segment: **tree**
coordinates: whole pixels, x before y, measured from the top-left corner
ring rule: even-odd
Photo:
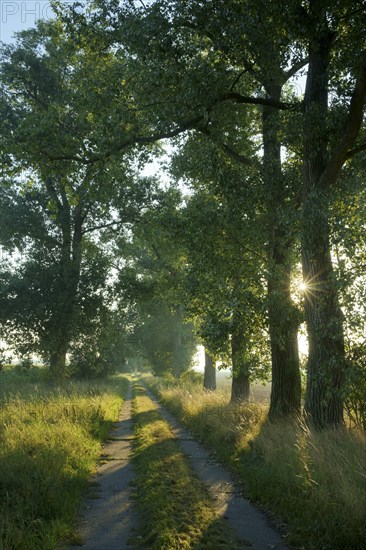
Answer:
[[[306,23],[308,31],[309,65],[304,102],[305,106],[304,130],[303,211],[302,247],[303,276],[308,288],[305,298],[305,312],[309,341],[308,373],[305,410],[316,427],[337,426],[343,423],[343,391],[345,375],[343,316],[339,303],[337,281],[333,270],[329,232],[329,209],[331,197],[342,166],[351,154],[361,126],[366,96],[366,53],[360,50],[356,38],[365,24],[364,10],[357,10],[346,1],[331,8],[325,3],[311,0],[306,14]],[[329,137],[329,92],[333,73],[337,69],[344,74],[349,73],[352,84],[347,87],[342,121],[344,126],[338,127],[330,141]],[[336,58],[336,53],[340,53],[341,65]],[[351,32],[353,36],[349,42]]]
[[[47,353],[51,371],[56,378],[62,377],[65,371],[66,354],[69,348],[77,315],[83,256],[86,247],[83,243],[87,235],[103,228],[133,221],[149,195],[148,180],[137,180],[129,166],[133,154],[106,164],[111,140],[105,138],[105,131],[130,124],[129,108],[126,104],[126,96],[120,93],[120,81],[123,70],[123,60],[105,49],[96,53],[92,41],[73,44],[60,19],[46,23],[40,22],[37,28],[19,34],[17,44],[3,47],[1,111],[5,119],[1,131],[3,156],[5,167],[2,179],[4,207],[8,209],[7,216],[23,215],[27,208],[31,207],[33,228],[39,225],[40,229],[28,236],[27,215],[18,224],[16,237],[9,237],[3,224],[5,242],[25,242],[31,238],[32,258],[25,266],[18,280],[32,284],[36,281],[49,281],[42,287],[47,295],[42,315],[37,314],[39,308],[36,302],[28,304],[34,324],[43,334],[41,347]],[[86,149],[99,152],[102,159],[95,161],[83,161]],[[8,302],[14,291],[20,304],[19,284],[13,280]],[[45,246],[53,256],[45,259]],[[120,120],[122,104],[125,108],[123,121]],[[36,260],[42,265],[43,271],[38,270]],[[115,114],[116,102],[121,109]],[[19,324],[25,325],[17,313]]]
[[[290,33],[276,21],[277,5],[273,3],[244,2],[218,3],[196,2],[190,5],[170,0],[161,0],[142,7],[126,2],[118,8],[113,2],[107,11],[104,6],[94,19],[113,29],[109,36],[115,47],[126,47],[135,61],[135,78],[141,83],[136,90],[137,103],[144,97],[155,97],[156,101],[149,104],[151,121],[155,119],[156,135],[168,137],[193,128],[207,136],[231,158],[247,167],[252,160],[247,144],[253,141],[254,121],[259,119],[247,106],[254,105],[263,106],[264,157],[262,175],[267,186],[268,232],[268,301],[273,371],[273,393],[271,403],[271,417],[299,413],[300,407],[300,379],[297,344],[298,317],[290,295],[290,271],[294,238],[284,220],[283,209],[288,192],[281,169],[278,109],[287,109],[295,105],[280,101],[283,84],[304,65],[305,61],[293,47]],[[245,123],[250,117],[243,116],[243,108],[252,115],[252,121]],[[229,129],[225,116],[232,122]]]
[[[365,297],[365,252],[364,239],[366,212],[364,178],[365,160],[360,154],[353,158],[352,163],[347,163],[341,172],[338,185],[334,189],[334,193],[330,207],[330,233],[335,273],[339,282],[340,304],[344,317],[345,353],[346,360],[345,376],[346,380],[344,393],[346,413],[351,420],[364,429],[366,425],[366,394],[365,389],[366,379],[365,318]]]
[[[185,266],[184,250],[176,236],[176,228],[179,224],[181,201],[180,193],[172,188],[170,191],[157,191],[155,205],[144,213],[139,221],[128,234],[122,235],[116,241],[115,256],[121,259],[122,264],[119,270],[119,280],[117,288],[122,300],[128,303],[135,312],[133,335],[139,352],[143,355],[155,374],[170,372],[177,378],[191,366],[192,358],[196,346],[192,325],[186,313],[184,288]]]
[[[188,271],[187,282],[187,303],[202,342],[211,355],[224,361],[225,365],[233,368],[233,400],[247,399],[249,395],[249,381],[263,376],[263,370],[258,366],[262,361],[266,364],[268,351],[263,317],[264,303],[264,280],[263,271],[265,260],[259,251],[263,249],[264,244],[259,222],[259,204],[255,205],[256,191],[252,188],[259,184],[254,171],[244,170],[221,155],[215,146],[204,143],[197,137],[187,142],[184,150],[174,161],[174,173],[176,177],[183,174],[195,191],[193,195],[187,197],[187,204],[183,218],[184,223],[180,232],[186,250]],[[238,190],[236,184],[238,180],[247,180],[248,185]],[[206,165],[202,164],[202,158],[206,159]],[[194,157],[190,150],[196,151]]]
[[[315,0],[288,3],[266,2],[243,1],[182,3],[177,0],[157,0],[146,5],[127,2],[98,3],[89,16],[72,7],[50,24],[40,24],[36,31],[21,35],[17,48],[5,49],[6,61],[2,64],[3,94],[0,104],[5,123],[2,128],[5,165],[33,171],[45,186],[62,238],[64,280],[71,306],[78,277],[81,225],[78,221],[92,195],[100,191],[99,180],[112,181],[105,162],[120,167],[122,152],[126,160],[134,158],[138,147],[184,134],[186,138],[176,142],[186,160],[196,154],[191,144],[204,145],[209,158],[220,151],[241,166],[240,183],[225,189],[226,166],[215,165],[215,174],[201,152],[201,177],[207,188],[198,197],[207,206],[219,196],[225,205],[241,204],[243,218],[253,208],[256,229],[266,234],[265,242],[259,246],[259,255],[266,247],[267,320],[259,304],[264,294],[250,269],[243,273],[220,266],[220,277],[229,284],[223,291],[212,272],[206,279],[215,284],[201,313],[201,326],[207,340],[217,330],[211,345],[231,341],[232,355],[244,377],[248,347],[254,325],[262,331],[260,320],[268,322],[271,342],[273,381],[270,417],[298,414],[300,390],[296,335],[299,317],[290,297],[290,283],[298,227],[288,215],[299,207],[298,166],[303,162],[302,225],[300,230],[303,272],[308,289],[304,299],[310,351],[305,410],[310,421],[317,427],[337,426],[342,423],[345,370],[343,316],[339,301],[340,284],[333,269],[330,214],[343,166],[365,150],[362,127],[366,90],[366,53],[359,48],[366,23],[363,2]],[[286,82],[308,62],[306,92],[303,102],[286,92]],[[260,175],[261,182],[245,206],[236,199],[238,189],[245,194],[253,178],[246,178],[246,170]],[[236,240],[240,225],[223,223],[215,234],[221,251],[228,235]],[[295,121],[303,127],[303,147],[288,128]],[[256,241],[252,233],[240,236],[240,253]],[[244,308],[254,304],[258,317],[250,318]],[[176,301],[174,315],[181,315],[182,300]],[[220,307],[216,313],[210,301],[215,294]],[[281,144],[286,143],[286,163],[281,158]],[[70,234],[66,218],[71,216],[75,222]],[[208,265],[218,256],[212,247]],[[206,227],[201,217],[196,227]],[[181,335],[176,331],[176,349]],[[246,343],[237,343],[246,334]],[[161,253],[151,245],[157,257]]]
[[[24,192],[23,196],[16,196],[16,189],[12,189],[13,193],[7,193],[7,197],[13,199],[7,204],[2,195],[3,221],[8,223],[11,216],[13,222],[6,227],[0,222],[0,236],[2,244],[8,248],[10,261],[1,268],[2,282],[0,299],[1,305],[1,319],[4,335],[11,346],[19,355],[38,354],[46,361],[50,361],[55,351],[60,349],[58,340],[68,330],[69,341],[77,339],[91,331],[93,323],[103,304],[101,289],[105,288],[109,262],[94,243],[84,240],[78,280],[78,287],[74,297],[72,313],[68,312],[70,316],[64,319],[58,316],[68,303],[69,289],[64,287],[64,272],[62,260],[62,250],[57,224],[52,225],[42,206],[46,206],[47,197],[42,192],[42,188],[34,185],[32,189]],[[5,238],[5,232],[11,228],[11,242]],[[14,248],[15,242],[19,245]]]
[[[216,390],[216,369],[215,360],[213,356],[208,352],[205,347],[204,356],[204,389],[212,391]]]
[[[363,144],[354,145],[361,124],[364,105],[365,75],[364,53],[358,50],[365,16],[362,3],[338,2],[330,7],[327,2],[310,1],[307,8],[296,2],[286,5],[286,19],[279,13],[278,6],[267,2],[265,6],[248,2],[233,3],[234,20],[244,22],[244,31],[232,32],[222,32],[223,13],[230,18],[229,6],[216,3],[197,3],[188,6],[177,2],[160,1],[145,10],[141,8],[138,20],[146,39],[136,50],[149,59],[148,69],[166,61],[164,74],[159,73],[160,84],[170,99],[180,101],[180,119],[183,106],[193,95],[197,129],[206,132],[213,112],[224,102],[262,104],[267,110],[264,122],[269,119],[270,108],[285,109],[291,106],[278,99],[286,66],[293,59],[290,75],[309,60],[306,92],[304,100],[304,175],[302,243],[303,271],[305,279],[312,289],[305,297],[305,312],[309,335],[310,347],[306,410],[313,423],[320,427],[340,424],[342,417],[342,390],[344,375],[344,360],[342,324],[330,253],[328,219],[329,194],[345,161],[353,154],[364,150]],[[296,353],[296,316],[288,315],[289,323],[280,335],[276,326],[272,332],[275,338],[272,354],[278,358],[278,367],[285,362],[282,351],[286,350],[288,369],[275,371],[283,375],[289,373],[285,386],[280,379],[277,387],[287,388],[284,392],[275,392],[283,402],[275,407],[278,411],[299,410],[299,382]],[[271,295],[284,285],[288,288],[288,260],[284,255],[286,242],[281,239],[269,247],[276,270],[269,286]],[[345,130],[338,127],[332,140],[328,141],[329,116],[328,93],[331,80],[337,86],[338,98],[343,103]],[[253,68],[259,72],[268,97],[246,94],[246,76]],[[268,156],[267,166],[273,174],[278,173],[279,142],[272,139],[272,154]],[[164,30],[165,39],[158,44],[151,39],[158,20]],[[268,48],[268,40],[264,40],[265,48],[261,48],[260,40],[264,35],[277,37],[285,48],[279,50],[274,41]],[[235,54],[238,50],[248,62],[241,71],[236,69]],[[221,144],[231,155],[245,162],[241,155],[221,140]],[[234,55],[225,73],[221,70],[233,50]],[[231,49],[233,35],[240,38],[237,49]],[[281,222],[278,230],[271,236],[280,238],[284,232]],[[275,118],[272,122],[265,141],[276,128]],[[194,66],[194,79],[184,78],[183,69],[190,75]],[[154,56],[142,53],[147,43]],[[289,343],[285,346],[278,346],[282,336]],[[282,302],[270,299],[271,309]],[[277,286],[278,273],[282,273],[281,285]],[[299,52],[304,52],[303,59],[296,59]],[[272,310],[270,317],[272,326],[275,318]],[[280,307],[281,318],[287,319]],[[210,80],[213,65],[215,76]],[[287,289],[285,300],[290,304]],[[286,392],[292,383],[293,392]],[[241,16],[245,11],[245,23]],[[352,79],[355,84],[352,95]]]
[[[129,341],[129,315],[123,310],[112,308],[110,302],[111,300],[104,300],[97,313],[88,316],[86,320],[88,326],[81,338],[74,339],[71,346],[70,370],[72,375],[79,377],[93,378],[102,377],[115,372],[129,372],[131,369],[128,363],[128,358],[133,350]]]

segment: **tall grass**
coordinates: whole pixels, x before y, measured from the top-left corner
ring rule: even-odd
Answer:
[[[312,431],[303,423],[270,423],[266,421],[266,407],[257,403],[233,406],[228,405],[229,396],[228,391],[206,392],[197,384],[188,383],[182,386],[176,386],[159,381],[150,380],[151,387],[157,391],[171,411],[177,414],[188,427],[215,452],[219,459],[230,465],[239,475],[247,489],[248,496],[273,512],[278,519],[287,525],[289,532],[289,541],[300,548],[322,550],[360,550],[366,548],[366,437],[362,431],[342,429],[318,432]]]
[[[67,383],[60,387],[52,387],[45,383],[43,372],[32,369],[24,378],[15,370],[0,373],[1,420],[0,432],[0,547],[9,550],[55,549],[60,538],[71,533],[74,514],[79,504],[81,495],[101,449],[101,444],[117,414],[126,384],[124,380],[116,378],[104,383],[95,384]]]

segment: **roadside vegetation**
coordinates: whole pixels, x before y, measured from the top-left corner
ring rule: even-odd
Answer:
[[[65,532],[120,395],[113,373],[142,371],[174,379],[157,388],[170,408],[224,461],[231,465],[246,483],[248,495],[289,525],[290,541],[300,548],[359,550],[366,547],[366,446],[366,243],[366,54],[365,43],[366,13],[364,0],[240,0],[183,2],[179,0],[98,0],[86,11],[65,0],[52,1],[53,14],[0,44],[0,143],[2,166],[0,177],[0,361],[1,410],[0,443],[0,543],[6,548],[48,549]],[[143,537],[157,545],[183,544],[177,533],[192,533],[185,523],[191,495],[187,489],[183,503],[155,480],[150,495],[139,493],[150,512]],[[164,447],[172,440],[167,436],[161,443],[136,450],[136,463],[157,450],[142,478],[154,467],[162,481],[161,465],[181,460]],[[207,393],[187,381],[199,345]],[[259,382],[271,384],[268,406],[258,402],[241,405]],[[232,373],[231,393],[214,394],[217,366]],[[153,500],[163,492],[169,520],[161,518]],[[113,383],[73,383],[70,378],[97,379],[104,377]],[[159,438],[144,421],[140,437]],[[35,356],[48,368],[37,370],[30,366]],[[14,360],[22,362],[19,371],[3,367]],[[196,544],[206,541],[201,530]]]
[[[127,384],[126,380],[120,377],[112,377],[101,382],[64,382],[62,386],[50,385],[46,382],[44,369],[34,367],[27,370],[8,367],[0,373],[1,427],[0,434],[0,547],[9,550],[46,550],[56,548],[58,541],[66,536],[72,539],[76,536],[73,531],[73,520],[83,492],[101,449],[101,442],[105,439],[111,425],[116,418]]]
[[[249,498],[273,513],[279,522],[285,523],[289,531],[288,542],[297,547],[308,549],[366,549],[366,526],[365,521],[366,499],[366,438],[364,432],[354,429],[312,430],[302,422],[267,422],[268,405],[252,402],[237,404],[229,404],[229,389],[223,389],[213,392],[204,391],[200,382],[187,380],[184,384],[151,377],[147,379],[150,388],[159,395],[164,403],[215,455],[218,459],[231,467],[238,475],[245,486]]]
[[[163,550],[206,549],[229,549],[244,548],[243,543],[238,543],[227,525],[216,515],[212,501],[203,485],[194,474],[168,424],[159,413],[156,406],[146,394],[142,385],[135,384],[134,391],[133,410],[134,428],[136,436],[133,459],[136,471],[135,496],[140,514],[140,534],[136,543],[137,547]]]

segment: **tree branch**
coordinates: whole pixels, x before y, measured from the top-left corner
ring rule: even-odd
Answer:
[[[349,112],[344,133],[338,145],[334,147],[322,178],[325,186],[330,186],[334,184],[345,161],[349,152],[355,141],[359,133],[363,118],[363,114],[366,98],[366,51],[364,51],[362,57],[360,69],[350,104]]]
[[[365,151],[366,149],[366,143],[364,143],[354,148],[349,150],[346,155],[346,160],[353,157],[354,156],[360,152]]]
[[[223,95],[219,98],[219,101],[232,101],[236,103],[243,104],[250,104],[268,106],[276,108],[282,110],[286,110],[297,109],[302,103],[287,103],[276,100],[275,99],[267,98],[244,96],[236,92],[230,92]]]
[[[309,57],[307,57],[295,63],[294,64],[289,70],[284,73],[286,78],[286,82],[291,78],[302,68],[309,62]]]
[[[51,161],[74,161],[85,165],[89,165],[101,161],[107,160],[114,155],[131,146],[140,145],[145,145],[153,143],[162,139],[167,139],[175,137],[188,130],[196,128],[204,119],[204,115],[198,115],[186,121],[181,123],[174,128],[170,130],[155,133],[149,136],[136,136],[123,140],[110,150],[102,154],[92,156],[88,158],[82,157],[78,155],[51,155],[46,151],[40,151]],[[297,109],[302,103],[285,103],[274,99],[245,96],[235,92],[229,92],[216,99],[213,103],[213,106],[225,101],[231,101],[241,104],[249,104],[269,106],[283,110]]]
[[[361,6],[363,7],[354,10],[347,13],[343,16],[338,19],[337,21],[338,23],[343,20],[345,20],[356,14],[360,12],[364,12],[365,10],[365,6]]]
[[[251,70],[254,65],[254,62],[251,66],[247,67],[239,73],[235,79],[234,80],[230,88],[230,92],[233,92],[234,88],[241,78],[242,76],[248,72],[251,72]]]
[[[63,210],[63,206],[59,198],[50,178],[46,178],[45,181],[46,188],[48,192],[50,197],[55,203],[59,212]]]
[[[223,143],[217,140],[213,139],[211,134],[207,128],[199,128],[198,131],[199,131],[205,135],[206,135],[221,149],[231,158],[236,161],[244,165],[248,166],[251,164],[251,160],[248,158],[238,153],[226,144]]]
[[[150,244],[162,268],[163,267],[172,277],[177,277],[178,275],[178,271],[173,268],[169,266],[169,265],[160,254],[155,244],[150,241]]]
[[[175,137],[187,130],[195,128],[203,119],[203,115],[199,115],[185,122],[173,129],[163,132],[158,132],[149,136],[132,137],[120,142],[117,146],[103,154],[93,156],[89,158],[84,158],[77,155],[51,155],[44,151],[41,152],[51,161],[75,161],[85,165],[89,165],[99,161],[104,161],[130,146],[141,144],[149,144],[164,139]]]
[[[116,221],[103,224],[86,228],[82,231],[82,234],[93,232],[93,231],[106,228],[112,227],[116,225],[122,225],[126,223],[130,223],[132,222],[128,222],[119,220],[120,221]]]

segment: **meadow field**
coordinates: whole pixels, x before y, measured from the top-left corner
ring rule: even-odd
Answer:
[[[49,384],[44,368],[33,367],[27,370],[12,367],[3,369],[0,373],[0,443],[0,547],[7,550],[46,550],[55,548],[59,540],[66,537],[77,542],[77,535],[73,522],[90,475],[93,471],[101,450],[101,445],[118,413],[128,383],[124,378],[116,376],[100,382],[84,382],[66,381],[61,385]]]

